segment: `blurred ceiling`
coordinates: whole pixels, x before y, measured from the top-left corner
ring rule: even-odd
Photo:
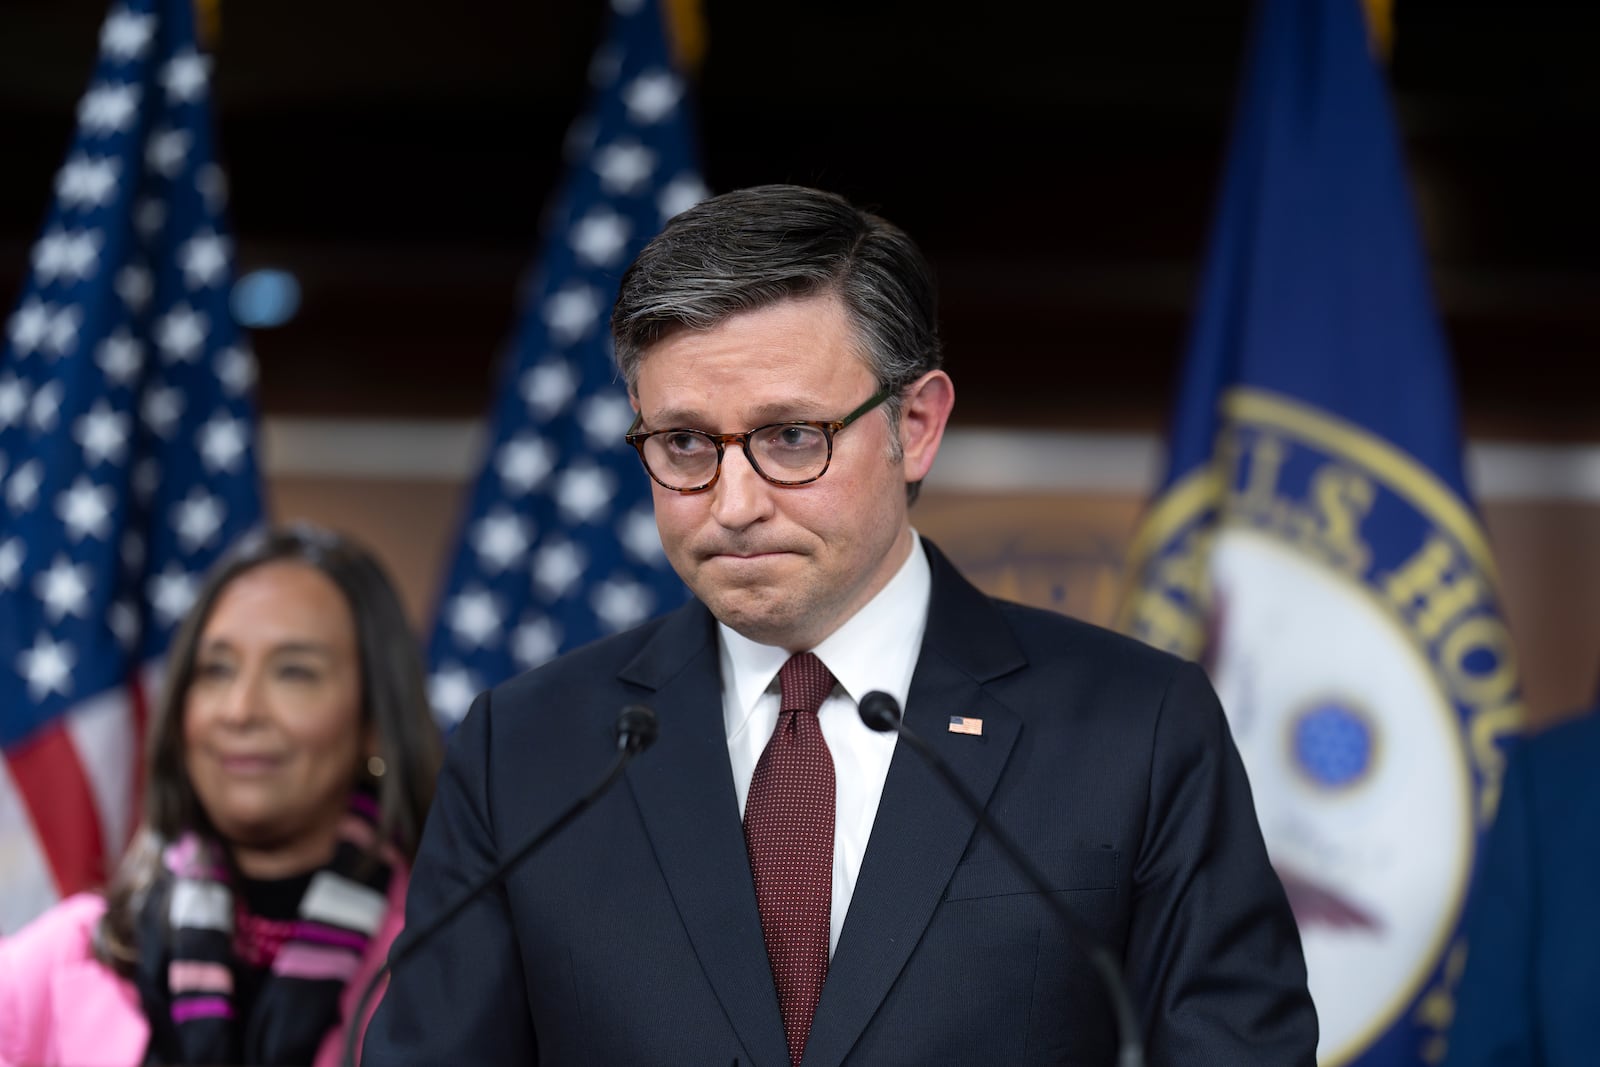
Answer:
[[[698,110],[707,181],[715,191],[774,179],[824,185],[879,209],[922,241],[940,273],[949,364],[959,386],[958,422],[1092,429],[1159,429],[1165,415],[1215,193],[1250,9],[1243,1],[1157,0],[1141,4],[921,4],[818,0],[801,5],[706,0],[708,51],[699,79]],[[495,363],[515,323],[517,283],[537,247],[540,213],[558,178],[563,134],[586,94],[585,68],[604,24],[604,0],[482,0],[449,6],[434,0],[223,0],[217,71],[220,135],[242,265],[291,268],[306,289],[301,314],[285,327],[255,334],[267,413],[475,417],[487,407]],[[1391,78],[1445,321],[1458,362],[1469,430],[1479,435],[1600,440],[1600,394],[1593,371],[1600,353],[1600,165],[1590,150],[1600,119],[1600,4],[1397,0]],[[92,62],[103,0],[6,0],[0,7],[0,299],[14,300]]]

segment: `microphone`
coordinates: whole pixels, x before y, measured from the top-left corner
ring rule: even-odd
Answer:
[[[621,711],[614,728],[617,739],[617,749],[635,755],[645,750],[654,742],[658,734],[658,719],[653,709],[644,705],[629,705]]]
[[[341,1063],[345,1067],[356,1067],[355,1046],[366,1016],[368,1004],[379,985],[396,966],[413,954],[445,925],[485,891],[503,881],[511,869],[563,829],[598,800],[614,784],[630,761],[654,742],[658,733],[658,718],[649,706],[635,704],[622,708],[615,725],[617,757],[600,781],[547,825],[518,846],[498,864],[428,923],[413,930],[406,929],[391,949],[388,959],[366,984],[348,1020]]]
[[[875,732],[895,731],[937,773],[999,847],[1009,862],[1021,872],[1055,915],[1075,947],[1090,961],[1111,1003],[1119,1039],[1117,1067],[1143,1067],[1145,1062],[1137,1019],[1119,963],[1075,914],[1065,906],[1027,855],[987,814],[982,805],[955,773],[946,761],[903,722],[899,703],[892,695],[876,690],[863,695],[858,710],[862,723]]]

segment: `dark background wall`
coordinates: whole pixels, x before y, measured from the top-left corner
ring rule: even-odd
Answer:
[[[1250,12],[1239,0],[1157,0],[1136,4],[922,4],[819,0],[797,5],[709,0],[698,99],[706,175],[715,191],[773,179],[821,184],[878,207],[925,243],[942,278],[948,351],[962,393],[957,422],[1079,429],[1160,429],[1182,343],[1217,180]],[[266,413],[476,417],[488,403],[494,359],[514,323],[517,282],[536,248],[540,212],[559,174],[561,136],[585,95],[585,67],[604,23],[602,0],[481,0],[449,6],[435,0],[223,1],[216,82],[223,161],[232,181],[241,266],[286,266],[302,277],[306,302],[291,325],[256,334]],[[1600,117],[1600,4],[1398,0],[1390,74],[1440,300],[1460,371],[1467,425],[1473,435],[1558,441],[1600,439],[1600,278],[1594,140]],[[102,0],[6,0],[0,7],[0,298],[14,300],[92,62]]]

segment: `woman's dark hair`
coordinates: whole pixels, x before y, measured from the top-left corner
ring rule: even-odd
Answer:
[[[427,702],[425,671],[417,638],[408,623],[400,600],[384,569],[369,552],[344,535],[306,524],[295,524],[246,535],[209,573],[169,649],[161,696],[150,721],[146,747],[142,822],[106,891],[108,907],[93,941],[96,957],[120,973],[131,976],[137,957],[138,912],[160,872],[164,845],[189,831],[216,833],[187,775],[184,753],[183,716],[200,640],[220,595],[241,575],[267,564],[285,562],[306,564],[326,576],[341,592],[353,617],[360,667],[363,723],[373,726],[385,772],[373,782],[379,806],[379,840],[390,842],[409,860],[414,859],[424,819],[432,801],[442,745]]]

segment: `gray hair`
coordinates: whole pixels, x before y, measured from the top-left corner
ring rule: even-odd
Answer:
[[[611,320],[616,362],[630,392],[635,394],[643,352],[677,328],[710,329],[737,313],[759,309],[786,299],[831,294],[839,296],[858,335],[858,355],[891,398],[884,406],[891,429],[898,429],[902,390],[943,361],[936,319],[936,293],[931,268],[914,242],[899,228],[831,193],[793,185],[765,185],[730,192],[707,200],[675,217],[640,253],[623,277]],[[899,457],[898,433],[891,434],[895,458]],[[907,495],[914,501],[918,485],[910,482]]]

